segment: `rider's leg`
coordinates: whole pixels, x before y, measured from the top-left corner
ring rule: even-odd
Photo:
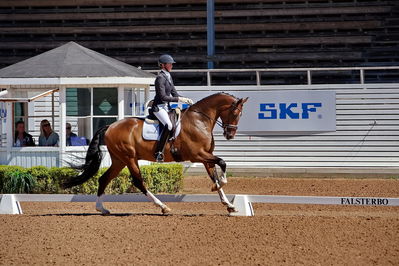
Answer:
[[[156,150],[154,155],[157,162],[163,162],[164,160],[164,151],[167,140],[169,137],[170,132],[167,127],[164,127],[159,140],[158,139]]]
[[[163,108],[159,108],[159,110],[158,112],[154,112],[154,114],[163,125],[170,131],[171,131],[173,126],[172,122],[171,122],[169,117],[168,112],[167,110]]]
[[[162,162],[164,159],[164,154],[163,156],[165,146],[171,130],[172,130],[173,126],[170,120],[167,110],[161,108],[160,107],[158,112],[154,112],[154,114],[158,119],[164,126],[164,128],[160,137],[160,139],[157,144],[155,155],[157,162]]]

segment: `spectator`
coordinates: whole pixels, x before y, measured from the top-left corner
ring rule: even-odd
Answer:
[[[14,147],[18,147],[35,146],[34,140],[32,136],[32,135],[29,134],[25,132],[25,125],[24,121],[21,120],[16,123],[16,129],[14,141]]]
[[[46,119],[45,119],[41,121],[40,125],[40,129],[41,133],[39,139],[39,146],[58,146],[59,140],[59,135],[55,132],[52,130],[50,122]]]
[[[76,138],[77,136],[76,134],[71,131],[71,125],[70,123],[66,123],[66,146],[72,146],[71,138]]]

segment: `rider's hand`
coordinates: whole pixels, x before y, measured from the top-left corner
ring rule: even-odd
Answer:
[[[181,97],[179,97],[179,102],[185,103],[191,105],[193,105],[193,101],[189,98]]]

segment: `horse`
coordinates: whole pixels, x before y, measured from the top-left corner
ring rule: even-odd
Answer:
[[[236,133],[244,104],[249,98],[238,98],[226,93],[216,93],[205,98],[181,111],[181,129],[179,134],[172,144],[168,142],[165,148],[165,162],[176,161],[170,151],[172,146],[179,151],[179,161],[190,161],[194,163],[202,163],[213,183],[211,191],[218,191],[221,201],[227,208],[228,212],[237,212],[234,206],[227,198],[222,188],[227,182],[225,161],[213,154],[215,145],[213,131],[216,124],[222,127],[224,137],[228,140],[233,139]],[[98,172],[102,158],[100,144],[105,142],[111,158],[111,165],[105,173],[100,177],[96,203],[96,210],[108,216],[111,212],[103,206],[104,191],[106,187],[119,173],[127,165],[133,180],[133,184],[157,206],[161,208],[163,215],[168,213],[172,210],[157,198],[146,188],[139,169],[138,160],[154,161],[154,154],[156,146],[156,141],[143,140],[142,131],[144,119],[136,117],[122,119],[100,129],[95,134],[89,145],[84,164],[81,168],[82,172],[78,175],[64,182],[62,187],[67,188],[82,184],[88,180]],[[218,176],[216,165],[220,167],[222,175]]]

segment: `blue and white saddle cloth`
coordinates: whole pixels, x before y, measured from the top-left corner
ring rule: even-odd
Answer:
[[[151,120],[147,118],[146,118],[143,123],[143,128],[142,135],[144,140],[159,140],[160,136],[162,132],[163,125],[160,125],[159,121],[155,120]],[[176,128],[174,136],[175,139],[179,135],[181,128],[180,113],[178,116],[178,120],[176,124]]]

